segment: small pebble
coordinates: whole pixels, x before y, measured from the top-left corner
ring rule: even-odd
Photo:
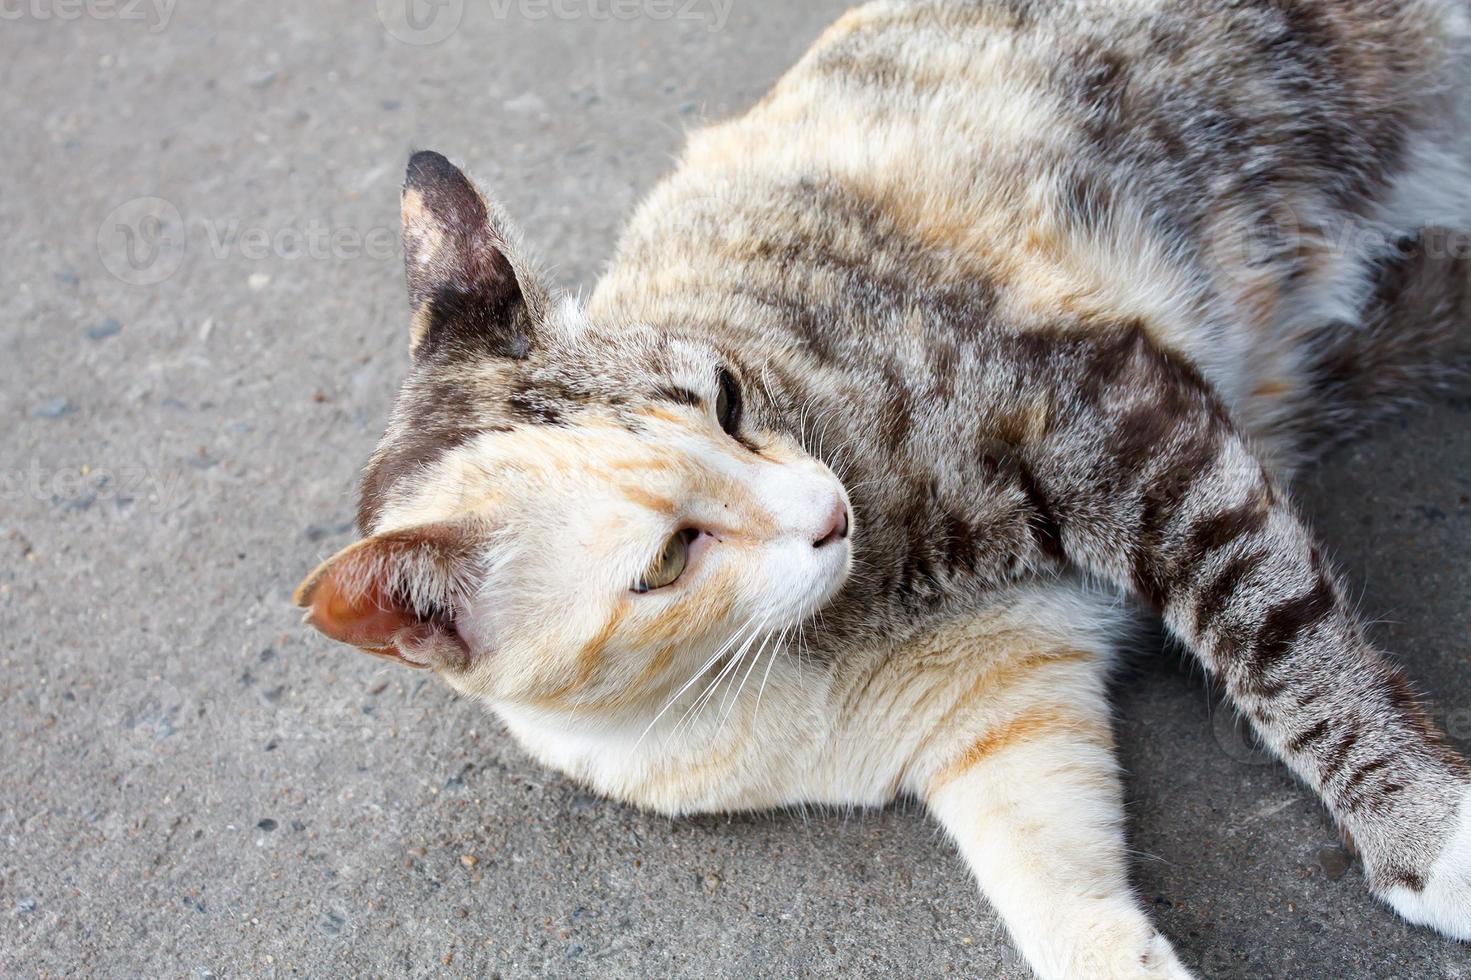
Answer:
[[[1323,848],[1318,854],[1318,863],[1327,878],[1331,880],[1336,880],[1344,875],[1351,865],[1352,860],[1349,854],[1340,847]]]
[[[32,410],[32,415],[39,418],[49,418],[53,419],[60,418],[75,412],[75,407],[66,397],[56,397],[42,403]]]
[[[87,328],[85,332],[87,337],[94,341],[100,341],[116,335],[122,331],[122,324],[116,318],[108,318],[100,323]]]
[[[533,92],[527,92],[503,102],[503,107],[506,111],[521,113],[535,113],[545,111],[546,103],[540,96]]]
[[[17,903],[17,910],[22,913],[29,913],[34,911],[37,906],[37,902],[35,898],[30,896],[22,896]]]
[[[463,866],[469,869],[473,869],[479,862],[479,858],[474,855],[466,854],[461,856],[460,860]]]
[[[271,276],[265,273],[253,273],[248,277],[247,282],[248,287],[253,291],[260,291],[268,287],[271,281]]]
[[[304,532],[304,536],[310,541],[315,543],[327,538],[346,534],[350,532],[354,525],[352,519],[338,522],[326,522],[309,525]]]
[[[257,828],[268,833],[274,831],[278,828],[278,824],[276,820],[269,818],[263,818],[256,824]]]

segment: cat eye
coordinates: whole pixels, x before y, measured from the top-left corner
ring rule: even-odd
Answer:
[[[739,384],[729,370],[721,369],[719,376],[719,390],[715,407],[717,420],[727,434],[735,436],[739,430],[743,407],[742,397]]]
[[[653,564],[632,588],[635,593],[643,594],[672,585],[684,572],[688,559],[689,544],[698,536],[699,532],[693,529],[686,529],[677,533],[670,538],[662,551]]]

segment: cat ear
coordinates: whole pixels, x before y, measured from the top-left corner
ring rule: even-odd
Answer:
[[[534,316],[540,296],[528,276],[516,267],[507,239],[506,225],[467,177],[441,154],[425,151],[414,154],[409,163],[402,196],[401,211],[407,282],[414,313],[410,347],[416,361],[432,355],[487,354],[499,357],[524,358],[532,345]]]
[[[414,668],[463,668],[469,662],[469,651],[453,624],[456,610],[475,587],[475,536],[463,525],[451,522],[386,533],[359,541],[321,564],[297,589],[293,600],[307,611],[304,621],[330,638]]]

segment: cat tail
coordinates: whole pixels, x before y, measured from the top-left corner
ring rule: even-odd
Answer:
[[[1292,428],[1283,441],[1316,454],[1357,435],[1378,420],[1423,402],[1429,394],[1463,380],[1471,363],[1471,255],[1464,255],[1455,236],[1432,230],[1402,244],[1400,249],[1380,261],[1373,273],[1374,288],[1358,323],[1332,322],[1313,331],[1303,340],[1305,385],[1294,409],[1283,414],[1283,426]]]
[[[1021,347],[1017,359],[1045,372],[1055,400],[1046,410],[1047,425],[1022,454],[1022,461],[1068,560],[1145,598],[1161,612],[1167,627],[1221,684],[1264,742],[1318,793],[1360,850],[1372,889],[1408,917],[1471,938],[1471,864],[1453,871],[1450,886],[1436,878],[1439,858],[1471,842],[1471,781],[1465,763],[1447,746],[1401,673],[1370,644],[1339,580],[1288,497],[1194,368],[1155,347],[1138,328],[1103,337],[1053,339],[1046,352]],[[1396,896],[1429,896],[1432,911],[1416,917]]]

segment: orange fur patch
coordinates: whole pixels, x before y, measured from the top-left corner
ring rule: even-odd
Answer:
[[[648,684],[655,680],[669,668],[673,661],[675,653],[678,648],[679,643],[669,643],[660,647],[645,666],[635,683],[629,687],[634,690],[641,690]]]
[[[674,602],[648,622],[638,625],[633,636],[635,642],[642,647],[675,642],[686,636],[702,634],[729,614],[734,605],[736,592],[726,574],[716,574],[700,590],[703,596],[714,597],[711,601],[701,602],[693,597],[685,597],[682,601]]]
[[[1288,381],[1278,378],[1264,380],[1256,385],[1252,393],[1254,397],[1274,399],[1284,397],[1291,392],[1292,386]]]
[[[1064,732],[1102,741],[1111,740],[1111,731],[1101,723],[1065,713],[1054,707],[1038,707],[1023,713],[979,736],[955,759],[931,779],[928,792],[932,795],[947,784],[987,759],[1009,748]]]
[[[585,644],[578,654],[578,677],[576,684],[583,684],[591,677],[601,658],[608,641],[612,638],[627,612],[628,607],[626,602],[620,602],[613,610],[597,634]]]
[[[672,517],[676,511],[674,503],[648,491],[636,485],[625,484],[618,487],[619,492],[627,499],[632,502],[667,517]]]
[[[1038,671],[1051,667],[1090,663],[1097,659],[1095,655],[1083,650],[1064,648],[1032,652],[993,665],[976,676],[964,694],[954,700],[949,708],[931,728],[930,738],[924,743],[925,748],[937,737],[946,733],[959,714],[984,696],[989,696],[1013,686]],[[845,715],[857,710],[868,689],[887,666],[887,662],[875,670],[862,686],[847,698],[842,709]],[[953,689],[953,675],[949,673],[955,661],[948,659],[925,665],[925,669],[945,672],[941,683],[931,690],[937,695]]]

